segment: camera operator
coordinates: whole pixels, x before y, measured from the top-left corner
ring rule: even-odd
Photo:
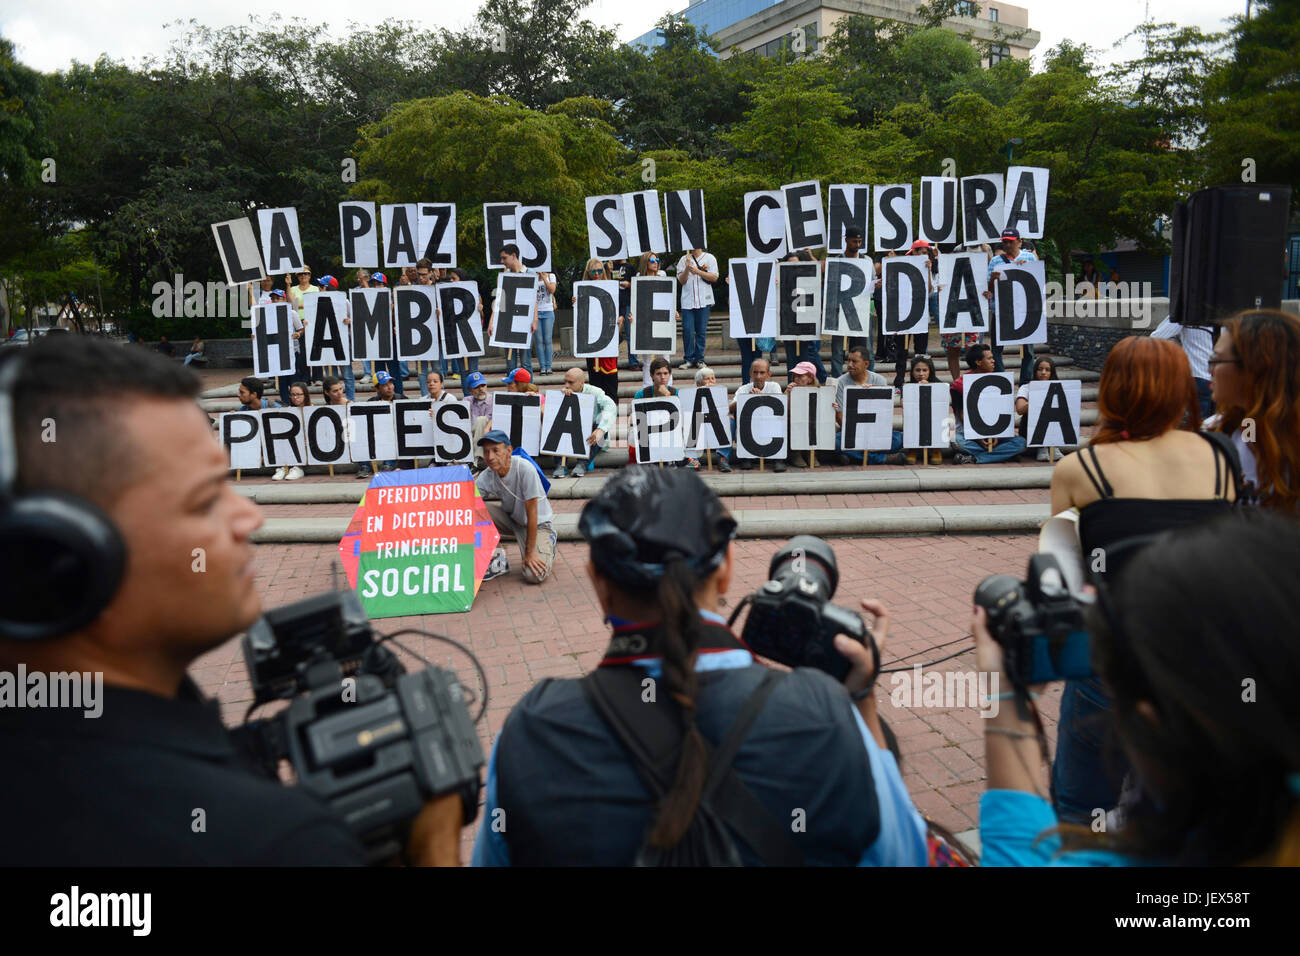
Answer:
[[[780,672],[758,665],[718,612],[733,577],[735,523],[709,488],[690,471],[630,466],[611,479],[584,509],[579,526],[591,547],[587,573],[614,635],[597,671],[580,680],[544,680],[527,693],[506,719],[490,760],[484,816],[474,853],[474,865],[609,865],[731,863],[926,865],[925,826],[908,796],[884,737],[870,689],[855,705],[849,694],[869,688],[875,665],[865,646],[841,634],[834,646],[852,665],[842,685],[815,668]],[[880,602],[862,601],[883,638],[890,616]],[[651,759],[632,758],[623,740],[630,735]]]
[[[250,535],[263,523],[257,505],[236,493],[227,479],[228,461],[196,399],[198,381],[192,372],[155,354],[125,350],[92,337],[64,336],[20,351],[21,358],[0,364],[0,671],[81,675],[101,683],[97,715],[78,707],[0,706],[0,763],[6,770],[0,813],[11,825],[0,850],[0,865],[334,865],[363,863],[363,847],[340,819],[313,795],[252,772],[223,726],[216,701],[204,699],[186,670],[193,661],[254,623],[261,613]],[[433,847],[454,847],[461,818],[458,796],[426,805],[407,856],[429,863]]]
[[[1087,824],[1059,824],[1047,796],[1041,725],[1007,705],[985,724],[988,788],[981,801],[980,830],[984,865],[1172,865],[1177,866],[1300,865],[1300,700],[1293,691],[1300,678],[1300,647],[1295,640],[1295,596],[1300,590],[1300,525],[1275,515],[1245,511],[1163,534],[1133,556],[1119,582],[1103,583],[1091,615],[1092,663],[1114,697],[1110,722],[1132,766],[1137,785],[1127,791],[1121,819],[1095,817]],[[1006,677],[1011,659],[990,629],[985,608],[977,607],[972,621],[979,669]],[[1034,695],[1042,685],[1026,687]]]

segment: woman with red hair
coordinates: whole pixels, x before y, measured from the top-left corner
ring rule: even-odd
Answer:
[[[1257,310],[1241,313],[1224,324],[1210,361],[1211,393],[1219,412],[1206,425],[1231,436],[1240,456],[1251,499],[1264,506],[1296,516],[1300,511],[1300,318],[1275,310]]]
[[[1171,341],[1130,335],[1116,344],[1107,357],[1101,376],[1098,399],[1099,427],[1087,446],[1063,458],[1054,471],[1051,486],[1052,514],[1076,508],[1084,564],[1111,583],[1135,550],[1124,541],[1203,521],[1228,511],[1235,496],[1233,477],[1236,465],[1224,436],[1202,433],[1198,397],[1185,352]],[[1057,752],[1052,771],[1052,799],[1061,822],[1093,824],[1095,811],[1115,809],[1127,767],[1110,732],[1111,696],[1096,676],[1088,679],[1067,681],[1061,703]]]

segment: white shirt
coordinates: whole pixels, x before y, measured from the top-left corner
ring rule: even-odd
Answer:
[[[1208,381],[1211,377],[1209,363],[1214,347],[1213,334],[1209,328],[1186,326],[1166,318],[1151,334],[1152,338],[1177,340],[1187,355],[1193,377]]]
[[[537,312],[553,312],[555,308],[553,296],[551,292],[547,289],[545,279],[553,279],[554,275],[547,273],[539,273],[537,279]]]
[[[692,309],[708,307],[714,305],[714,295],[712,285],[693,272],[681,282],[681,309]],[[717,276],[718,268],[716,257],[705,251],[696,259],[699,269]],[[676,270],[679,277],[685,274],[686,264],[692,253],[688,252],[679,259]]]
[[[757,391],[758,394],[770,394],[779,395],[784,393],[784,389],[775,382],[769,379],[769,380],[762,389]],[[738,387],[734,394],[737,396],[756,393],[753,382],[751,381]]]

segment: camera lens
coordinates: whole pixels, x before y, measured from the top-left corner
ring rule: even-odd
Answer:
[[[984,608],[988,616],[990,630],[996,638],[1002,620],[1007,610],[1019,602],[1022,596],[1022,583],[1016,578],[1010,575],[1001,574],[987,577],[977,587],[974,593],[974,603]]]
[[[774,555],[769,568],[769,578],[773,580],[784,580],[795,577],[802,577],[814,584],[822,600],[829,601],[834,595],[838,582],[838,569],[833,550],[824,540],[810,535],[797,535]]]

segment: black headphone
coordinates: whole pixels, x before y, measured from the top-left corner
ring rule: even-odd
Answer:
[[[127,552],[121,535],[101,509],[74,495],[52,490],[17,494],[15,490],[18,452],[14,394],[22,362],[17,356],[0,364],[0,638],[19,641],[36,641],[60,636],[92,622],[117,593],[124,571]]]

